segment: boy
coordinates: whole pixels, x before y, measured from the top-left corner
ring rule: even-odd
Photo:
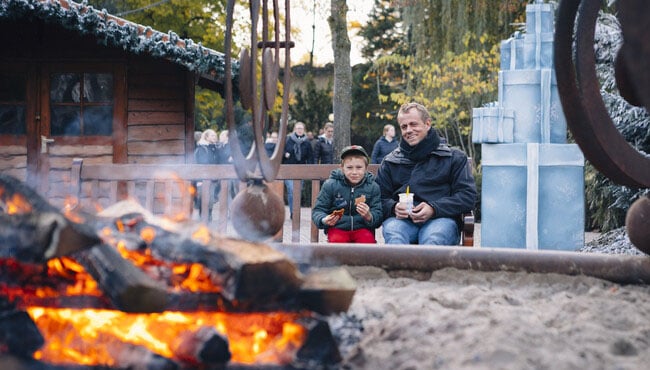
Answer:
[[[317,227],[325,229],[328,236],[328,241],[332,243],[343,243],[347,242],[360,243],[376,243],[375,236],[375,229],[382,223],[382,210],[379,185],[375,182],[373,174],[367,171],[369,157],[363,147],[356,145],[352,145],[344,148],[341,153],[341,168],[333,170],[321,189],[312,212],[312,220]]]

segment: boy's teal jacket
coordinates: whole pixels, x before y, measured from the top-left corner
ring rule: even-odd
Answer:
[[[318,228],[323,229],[330,227],[322,223],[323,218],[324,218],[335,210],[343,208],[344,214],[334,227],[343,230],[355,230],[365,228],[373,230],[380,226],[382,222],[382,210],[380,189],[374,178],[373,173],[367,172],[361,182],[354,187],[350,186],[343,174],[341,169],[335,169],[330,173],[330,177],[324,182],[312,211],[312,220]],[[366,202],[370,208],[372,218],[371,222],[366,222],[361,215],[356,212],[355,199],[363,195],[366,197]]]

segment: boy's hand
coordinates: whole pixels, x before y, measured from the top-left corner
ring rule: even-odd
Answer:
[[[328,215],[321,221],[326,225],[330,226],[334,226],[341,218],[342,217],[338,214],[333,213]]]
[[[370,213],[370,209],[366,202],[357,202],[356,207],[356,211],[368,222],[372,221],[372,214]]]

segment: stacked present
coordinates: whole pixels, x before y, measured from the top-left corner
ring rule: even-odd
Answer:
[[[554,5],[537,2],[526,7],[526,34],[518,33],[501,43],[501,69],[499,73],[498,102],[485,107],[473,109],[473,142],[482,144],[482,170],[481,245],[485,247],[503,247],[532,249],[577,250],[584,245],[584,157],[576,144],[567,144],[567,130],[559,96],[553,66],[553,41]]]

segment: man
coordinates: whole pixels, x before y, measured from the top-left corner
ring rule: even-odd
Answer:
[[[314,164],[333,164],[334,153],[333,142],[334,124],[331,122],[327,122],[323,128],[323,135],[319,136],[314,145]]]
[[[283,164],[309,164],[313,163],[313,157],[312,146],[305,134],[305,124],[302,122],[295,123],[293,132],[289,135],[287,137],[284,151]],[[293,182],[290,180],[285,180],[285,184],[287,191],[288,204],[291,218],[293,213],[292,207],[293,201]]]
[[[466,156],[462,151],[451,148],[442,142],[435,129],[431,127],[431,118],[426,108],[418,103],[407,103],[400,107],[397,118],[402,137],[398,147],[385,157],[378,172],[377,182],[380,186],[384,219],[382,231],[385,242],[391,244],[457,245],[460,237],[460,220],[462,213],[470,211],[474,208],[477,195],[474,179]],[[399,193],[414,193],[413,209],[409,212],[407,204],[399,202]]]

